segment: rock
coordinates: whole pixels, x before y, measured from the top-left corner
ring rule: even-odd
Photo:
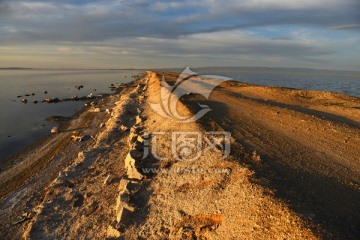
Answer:
[[[60,101],[60,99],[58,98],[46,98],[42,101],[45,103],[56,103]]]
[[[85,86],[82,85],[78,85],[80,86],[75,86],[75,88],[77,88],[79,90],[83,88]]]
[[[111,114],[111,109],[106,109],[106,111],[105,109],[106,113]]]
[[[128,139],[128,145],[130,146],[134,144],[137,140],[138,135],[134,130],[134,128],[131,128],[130,133]]]
[[[34,93],[29,94],[32,96],[33,96],[36,94]]]
[[[84,138],[83,136],[72,135],[71,137],[71,141],[72,140],[76,142],[81,142],[85,139]]]
[[[135,119],[135,124],[140,124],[142,121],[141,117],[138,115],[137,115]]]
[[[96,113],[101,112],[101,109],[99,108],[94,108],[90,109],[90,112],[95,112]]]
[[[54,134],[59,133],[59,131],[57,127],[53,127],[51,130],[51,133]]]
[[[44,94],[47,94],[48,92],[49,91],[44,91]]]
[[[105,127],[105,123],[101,123],[99,127],[101,128]]]
[[[127,131],[128,129],[126,126],[122,125],[119,127],[119,130],[123,131]]]
[[[119,185],[118,190],[119,188],[119,194],[122,194],[126,192],[127,190],[127,186],[129,182],[129,180],[125,179],[121,179]]]
[[[25,94],[25,96],[30,96],[30,94]]]
[[[144,143],[144,138],[142,136],[138,135],[135,143],[137,145],[143,145]]]
[[[126,186],[128,182],[124,182],[124,191],[120,191],[117,198],[116,203],[115,212],[116,210],[116,220],[119,224],[121,221],[122,217],[124,213],[124,211],[127,212],[134,212],[136,208],[136,207],[129,202],[130,200],[130,196],[128,192],[127,190],[126,192]]]
[[[22,96],[23,95],[18,95],[17,98],[21,98]]]
[[[20,101],[26,104],[28,101],[27,99],[23,99]]]
[[[86,97],[89,98],[93,98],[93,96],[94,98],[93,93],[91,93]]]
[[[135,166],[135,162],[136,160],[132,157],[130,153],[128,153],[125,159],[125,168],[127,168],[127,174],[130,179],[134,179],[141,180],[143,177],[137,170]]]
[[[73,101],[77,101],[78,99],[79,98],[75,95],[71,97],[72,102]]]
[[[82,151],[78,153],[77,160],[76,162],[79,163],[83,161],[84,161],[85,157],[85,155],[83,151]]]
[[[110,225],[109,224],[107,231],[107,237],[110,238],[119,238],[121,235],[121,233],[116,229]]]
[[[36,100],[32,102],[35,104],[37,104],[39,102]]]

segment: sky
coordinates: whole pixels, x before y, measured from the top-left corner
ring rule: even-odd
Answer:
[[[88,0],[36,1],[0,0],[0,67],[69,68],[145,68],[227,66],[305,67],[312,68],[346,70],[360,70],[360,0],[355,0],[215,0],[198,0],[140,1],[108,0],[92,1]]]

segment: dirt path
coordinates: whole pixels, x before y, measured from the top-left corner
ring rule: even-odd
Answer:
[[[360,234],[359,214],[360,210],[360,152],[359,109],[360,103],[358,99],[337,94],[319,93],[309,100],[292,97],[298,91],[299,96],[307,91],[286,89],[271,90],[272,94],[268,94],[269,88],[251,86],[239,83],[224,83],[213,92],[208,101],[199,95],[190,95],[184,102],[196,112],[198,103],[207,105],[213,110],[208,113],[208,118],[215,120],[220,126],[231,133],[239,145],[246,147],[249,152],[256,151],[261,157],[263,163],[259,165],[252,165],[258,179],[266,178],[270,181],[266,186],[276,191],[276,196],[288,202],[292,209],[301,214],[303,218],[311,221],[315,226],[319,226],[328,237],[343,238],[357,238]],[[333,105],[321,105],[325,94],[331,99],[346,103],[345,108],[342,104],[335,110]],[[235,153],[237,146],[232,146]]]
[[[165,134],[195,132],[199,134],[206,134],[204,127],[212,131],[224,131],[210,119],[203,123],[199,124],[195,122],[184,123],[161,116],[145,105],[144,115],[146,119],[144,123],[145,131],[153,134],[157,132],[165,133],[156,142],[158,156],[169,157],[165,160],[161,160],[152,155],[143,160],[138,160],[142,166],[146,165],[156,170],[155,174],[146,174],[141,166],[139,171],[146,175],[142,185],[147,187],[142,191],[131,195],[130,200],[136,207],[135,211],[126,215],[120,222],[119,234],[124,239],[317,239],[318,232],[313,233],[308,228],[307,222],[300,219],[298,215],[289,209],[287,205],[275,198],[273,192],[259,184],[251,181],[253,173],[246,165],[246,161],[256,161],[256,156],[236,155],[229,156],[226,160],[222,159],[223,153],[213,148],[206,150],[195,160],[181,160],[187,157],[182,156],[180,160],[171,155],[173,138],[167,138]],[[160,76],[154,73],[149,74],[148,89],[145,94],[148,103],[160,103]],[[190,114],[189,109],[180,102],[177,106],[178,113],[185,116]]]

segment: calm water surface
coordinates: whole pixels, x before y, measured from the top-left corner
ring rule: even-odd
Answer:
[[[301,69],[286,69],[248,68],[250,69],[242,68],[199,68],[195,71],[204,74],[215,74],[229,77],[239,81],[266,86],[276,86],[293,88],[311,90],[327,91],[332,92],[341,93],[358,97],[360,97],[360,72],[351,72],[339,71],[323,70]]]
[[[0,70],[0,161],[2,161],[18,151],[46,135],[50,133],[50,128],[58,124],[45,121],[47,117],[55,115],[66,116],[71,116],[76,112],[80,110],[84,105],[84,101],[74,102],[65,102],[50,104],[40,103],[44,98],[49,97],[67,98],[76,95],[80,97],[85,96],[91,93],[95,95],[105,93],[111,93],[109,86],[112,84],[124,83],[130,81],[133,74],[139,74],[138,70]],[[17,98],[18,95],[24,95],[27,93],[35,93],[35,96],[25,97]],[[76,85],[85,85],[80,91],[75,88]],[[21,102],[22,98],[28,99],[27,105]],[[38,104],[33,103],[34,100],[39,100]],[[44,91],[48,92],[46,95]]]

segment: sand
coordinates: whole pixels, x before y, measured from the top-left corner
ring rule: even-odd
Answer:
[[[177,104],[177,111],[184,116],[189,116],[198,110],[198,103],[205,104],[214,110],[198,121],[185,124],[156,114],[150,107],[149,103],[160,103],[160,80],[163,73],[171,84],[178,74],[149,72],[144,78],[125,88],[118,94],[110,96],[104,100],[97,111],[84,111],[62,132],[53,136],[36,148],[22,156],[21,163],[0,175],[1,203],[0,234],[3,239],[105,239],[307,239],[340,238],[355,239],[359,234],[359,204],[360,162],[359,99],[340,94],[258,86],[235,82],[225,82],[212,93],[209,99],[193,94],[188,95]],[[168,158],[160,161],[152,154],[143,159],[142,152],[146,133],[187,131],[201,133],[208,131],[231,131],[231,155],[222,160],[224,150],[206,149],[196,161],[182,161],[171,156],[171,141],[165,137],[159,139],[157,155]],[[74,130],[86,140],[78,143],[70,140]],[[149,172],[143,169],[156,169]]]

